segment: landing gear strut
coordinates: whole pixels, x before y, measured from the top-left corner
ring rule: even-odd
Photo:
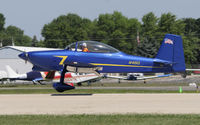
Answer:
[[[64,82],[65,74],[67,71],[66,69],[67,65],[64,65],[63,72],[62,70],[61,75],[60,82],[59,83],[55,83],[53,84],[53,88],[57,90],[59,92],[63,92],[67,90],[74,89],[75,89],[75,87],[70,85],[65,84]]]

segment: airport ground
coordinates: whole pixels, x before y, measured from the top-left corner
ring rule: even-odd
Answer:
[[[183,125],[198,125],[199,123],[200,114],[199,105],[200,105],[199,94],[135,94],[110,94],[74,95],[67,95],[34,94],[1,94],[0,97],[1,98],[0,103],[1,112],[0,119],[1,124],[6,125],[10,125],[14,123],[16,125],[30,125],[34,124],[41,125],[68,125],[66,124],[73,125],[81,124],[92,125],[147,125],[169,125],[167,124],[174,125],[180,124]]]
[[[199,86],[199,77],[194,76],[183,80],[176,77],[160,79],[156,79],[153,81],[148,81],[145,85],[143,81],[135,82],[125,82],[119,83],[115,82],[105,83],[95,83],[88,87],[86,82],[82,87],[77,87],[77,89],[60,94],[51,88],[51,85],[33,85],[13,84],[1,85],[0,93],[0,115],[1,113],[0,122],[4,125],[9,125],[14,123],[17,125],[30,124],[47,125],[59,124],[64,125],[68,124],[73,125],[81,124],[96,125],[105,124],[126,125],[132,124],[141,125],[158,125],[177,124],[186,125],[191,124],[197,125],[199,124],[200,112],[199,108],[200,102],[200,94],[194,86],[189,86],[189,83],[195,83]],[[178,90],[182,88],[182,93]]]

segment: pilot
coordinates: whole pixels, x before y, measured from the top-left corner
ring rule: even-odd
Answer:
[[[87,49],[87,45],[88,44],[84,43],[82,45],[82,52],[89,52],[88,47]]]

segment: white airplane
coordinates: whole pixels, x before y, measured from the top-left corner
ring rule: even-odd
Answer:
[[[186,69],[186,71],[200,71],[200,69]]]
[[[0,71],[0,79],[2,82],[3,84],[3,81],[8,80],[12,81],[14,80],[18,80],[31,81],[35,84],[40,83],[38,84],[42,84],[42,81],[49,81],[58,82],[59,79],[60,81],[61,74],[58,72],[39,72],[33,71],[23,74],[19,74],[14,71],[10,66],[6,65],[6,71]],[[64,83],[73,83],[80,85],[80,83],[89,81],[93,81],[98,78],[98,76],[94,74],[80,74],[72,73],[68,72],[70,73],[66,73],[64,81],[66,82]]]
[[[73,73],[69,72],[65,74],[64,82],[66,83],[75,84],[81,85],[81,83],[86,82],[92,82],[98,80],[99,80],[99,76],[95,75],[97,74],[91,73],[81,73],[83,74],[79,73]],[[43,73],[45,77],[44,79],[48,81],[59,82],[60,80],[61,74],[58,72],[53,71],[51,72],[43,72]]]
[[[146,77],[142,74],[144,73],[128,73],[127,76],[109,76],[105,75],[105,78],[109,78],[118,79],[120,84],[120,80],[127,80],[131,81],[132,79],[132,81],[139,80],[144,80],[144,83],[146,83],[145,79],[146,80],[147,79],[152,79],[166,77],[172,76],[172,74],[161,75],[153,76],[148,76]]]
[[[7,80],[8,75],[7,74],[5,71],[0,71],[0,80],[2,84],[3,84],[5,80]]]
[[[188,77],[187,76],[187,71],[200,71],[200,69],[186,69],[186,72],[181,73],[181,76],[184,78]]]

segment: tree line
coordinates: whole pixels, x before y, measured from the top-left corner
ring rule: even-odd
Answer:
[[[169,33],[178,35],[182,35],[183,40],[185,59],[187,64],[199,64],[200,60],[200,18],[196,19],[192,18],[187,18],[177,19],[176,15],[169,13],[165,13],[158,17],[152,12],[148,13],[143,16],[141,22],[136,18],[128,18],[121,13],[117,11],[111,13],[101,14],[94,20],[83,18],[76,14],[70,13],[66,15],[62,15],[54,19],[49,23],[44,25],[41,33],[44,38],[45,39],[38,42],[37,37],[31,38],[28,36],[24,35],[23,30],[17,27],[13,26],[4,27],[5,21],[3,14],[0,14],[0,39],[3,43],[3,45],[8,45],[11,40],[15,41],[16,45],[31,46],[37,46],[55,48],[63,48],[71,43],[76,42],[74,41],[91,40],[100,41],[104,43],[108,44],[126,53],[141,56],[150,57],[154,57],[156,54],[165,34]]]

